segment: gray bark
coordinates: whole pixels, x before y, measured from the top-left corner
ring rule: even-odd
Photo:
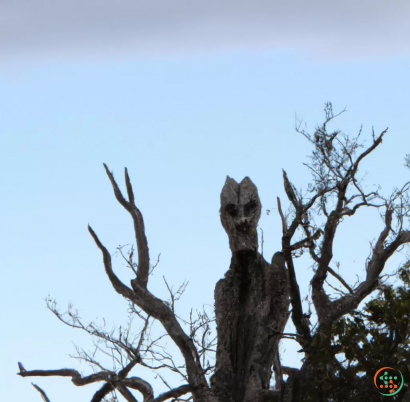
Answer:
[[[289,299],[288,276],[283,253],[275,253],[270,264],[258,253],[257,225],[260,216],[261,206],[257,190],[249,178],[245,178],[240,184],[228,177],[221,195],[221,221],[228,235],[232,256],[230,268],[215,287],[215,307],[218,336],[216,367],[215,373],[211,380],[212,390],[220,402],[255,402],[267,400],[272,365],[279,341],[288,317]]]

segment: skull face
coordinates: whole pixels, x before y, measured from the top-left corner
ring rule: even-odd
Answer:
[[[239,184],[233,179],[228,176],[221,193],[221,208],[220,212],[222,224],[229,237],[229,242],[232,252],[244,250],[252,250],[256,251],[258,247],[257,226],[261,212],[261,205],[256,186],[252,182],[247,176]]]

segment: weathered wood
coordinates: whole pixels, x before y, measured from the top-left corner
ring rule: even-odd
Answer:
[[[228,177],[221,194],[221,221],[227,233],[232,254],[231,265],[224,278],[217,283],[215,290],[215,308],[218,336],[216,367],[215,373],[211,380],[213,392],[220,402],[255,402],[266,400],[266,392],[269,387],[274,354],[277,350],[279,341],[288,317],[289,295],[288,277],[283,253],[276,253],[270,265],[258,252],[257,225],[260,217],[261,205],[256,186],[246,177],[240,184]]]

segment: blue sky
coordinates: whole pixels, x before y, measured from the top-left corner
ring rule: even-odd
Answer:
[[[28,369],[53,369],[71,367],[90,374],[90,368],[67,356],[75,352],[72,342],[89,350],[91,343],[89,337],[60,323],[46,308],[44,297],[54,296],[63,310],[71,300],[86,322],[98,318],[117,325],[125,322],[127,303],[113,291],[103,269],[101,256],[86,229],[89,222],[111,253],[119,245],[133,243],[132,222],[115,198],[101,163],[106,163],[123,186],[123,167],[128,167],[138,205],[143,212],[152,260],[161,252],[161,261],[148,287],[156,296],[167,298],[162,276],[176,286],[189,279],[188,289],[179,304],[179,314],[187,317],[190,307],[199,308],[205,303],[213,304],[213,287],[229,267],[230,255],[227,237],[219,221],[219,196],[227,174],[239,181],[248,175],[258,187],[264,211],[272,208],[272,214],[263,214],[259,225],[264,231],[264,254],[267,260],[280,248],[280,222],[274,209],[278,195],[286,205],[282,184],[282,167],[296,186],[305,188],[310,175],[302,164],[310,152],[310,144],[294,131],[295,112],[307,122],[309,130],[322,121],[324,101],[332,101],[335,109],[348,109],[334,124],[353,136],[362,125],[369,141],[372,125],[377,133],[390,127],[383,143],[367,160],[363,168],[369,188],[379,182],[385,194],[409,179],[403,164],[410,147],[408,128],[410,51],[402,37],[406,37],[405,17],[409,10],[404,2],[375,2],[367,11],[346,1],[341,9],[328,9],[316,1],[310,10],[286,8],[259,0],[253,7],[229,3],[219,10],[212,1],[204,19],[198,19],[203,9],[183,9],[184,1],[176,1],[175,8],[136,2],[147,19],[142,25],[121,23],[121,16],[132,14],[123,1],[117,9],[105,1],[93,21],[75,1],[68,15],[41,0],[36,11],[23,0],[19,9],[7,1],[0,5],[0,154],[2,191],[0,240],[2,245],[3,286],[1,308],[4,329],[0,336],[0,375],[6,385],[0,388],[0,400],[41,400],[29,383],[33,382],[44,388],[52,401],[90,400],[98,385],[77,388],[66,378],[21,378],[16,375],[18,360]],[[363,211],[341,225],[334,261],[341,261],[341,272],[350,283],[363,274],[370,241],[379,234],[383,223],[376,213]],[[302,259],[296,267],[302,295],[306,295],[312,271]],[[282,344],[284,364],[299,366],[298,346],[288,342]],[[115,271],[127,282],[132,277],[117,257]],[[103,24],[110,10],[119,14],[110,24]],[[401,259],[397,255],[387,268],[394,269]],[[341,17],[333,26],[328,20],[339,12]],[[319,16],[327,23],[318,29]],[[384,32],[373,33],[374,25]],[[356,21],[362,12],[362,26]]]

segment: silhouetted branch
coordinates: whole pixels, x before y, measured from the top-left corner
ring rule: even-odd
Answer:
[[[149,252],[147,238],[146,239],[143,217],[140,211],[135,205],[133,192],[127,169],[125,167],[125,179],[129,201],[126,201],[114,179],[113,175],[109,170],[105,163],[104,167],[113,187],[114,193],[118,201],[131,215],[134,223],[134,228],[138,252],[138,261],[137,278],[133,283],[138,286],[145,288],[147,287],[149,272]]]
[[[33,387],[41,394],[42,398],[44,401],[45,402],[50,402],[50,401],[46,394],[40,387],[33,383],[32,382]]]

